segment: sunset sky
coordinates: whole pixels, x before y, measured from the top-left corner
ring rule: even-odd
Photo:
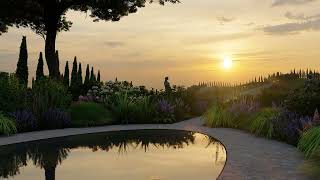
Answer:
[[[155,3],[138,10],[138,12],[122,19],[118,22],[102,22],[94,23],[88,14],[71,11],[67,13],[68,20],[74,22],[70,32],[63,32],[58,35],[57,45],[60,55],[60,68],[63,73],[66,60],[72,61],[75,54],[82,63],[83,69],[86,64],[94,65],[95,69],[101,69],[102,80],[112,80],[116,77],[121,80],[132,81],[136,84],[143,84],[149,87],[162,88],[164,76],[169,76],[172,84],[187,85],[196,84],[201,81],[212,81],[241,82],[251,79],[255,76],[262,75],[277,71],[289,71],[294,68],[320,68],[320,0],[229,0],[225,1],[217,0],[181,0],[181,4],[169,4],[163,7]],[[34,76],[39,52],[44,50],[44,40],[29,29],[23,29],[10,28],[8,32],[0,36],[0,71],[15,71],[22,35],[26,35],[28,43],[30,77]],[[232,59],[232,65],[228,68],[224,67],[223,59]]]

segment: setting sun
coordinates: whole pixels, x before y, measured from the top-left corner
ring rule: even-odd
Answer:
[[[223,63],[223,67],[226,69],[230,69],[232,67],[233,63],[232,59],[228,57],[226,57],[225,59],[224,57]]]

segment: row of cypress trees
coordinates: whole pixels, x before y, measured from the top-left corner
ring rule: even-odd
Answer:
[[[84,82],[82,76],[82,68],[81,63],[77,61],[77,57],[75,57],[73,63],[71,75],[70,79],[69,65],[69,61],[66,62],[64,75],[60,75],[60,79],[66,87],[68,87],[73,96],[75,100],[81,95],[85,95],[91,87],[96,85],[100,85],[100,71],[98,71],[97,77],[92,66],[90,71],[89,65],[87,65],[86,70]],[[20,47],[19,59],[17,64],[16,75],[20,83],[26,86],[28,85],[28,56],[26,36],[23,36],[22,41]],[[45,77],[44,72],[44,61],[42,52],[40,52],[36,72],[36,78],[33,82],[41,79]],[[56,53],[57,62],[59,62],[59,54],[57,50]]]
[[[91,69],[91,74],[90,71],[89,64],[87,64],[86,69],[85,78],[83,82],[82,71],[82,67],[81,63],[77,61],[77,57],[75,57],[73,63],[71,74],[71,80],[69,77],[69,64],[67,60],[65,67],[65,72],[63,78],[63,82],[70,90],[72,94],[74,99],[76,99],[81,95],[85,95],[92,86],[98,86],[100,83],[100,71],[98,71],[98,75],[96,76],[94,72],[94,68],[92,66]]]

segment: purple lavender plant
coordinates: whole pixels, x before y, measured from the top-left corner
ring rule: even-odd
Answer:
[[[174,105],[173,105],[168,101],[164,99],[162,99],[158,101],[158,110],[160,113],[169,114],[173,114],[174,112],[174,107],[175,109]]]
[[[20,111],[16,111],[12,113],[11,114],[11,115],[14,119],[15,120],[18,132],[25,132],[34,131],[38,129],[38,123],[35,117],[31,111],[25,110],[18,110]]]
[[[253,114],[253,113],[257,112],[260,106],[258,102],[254,101],[253,99],[243,98],[237,101],[233,102],[229,108],[229,112],[230,112],[237,118],[241,117],[240,116]]]
[[[272,122],[273,122],[274,130],[275,137],[280,140],[286,141],[290,144],[296,145],[302,133],[309,128],[313,127],[313,120],[312,118],[307,116],[303,117],[302,117],[297,114],[286,109],[282,109],[280,115],[274,118]]]
[[[71,119],[69,114],[60,109],[55,108],[51,108],[43,114],[42,123],[43,128],[48,129],[55,129],[66,128],[71,126]]]

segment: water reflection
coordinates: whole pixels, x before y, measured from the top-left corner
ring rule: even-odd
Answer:
[[[23,177],[23,173],[20,174],[20,169],[24,167],[29,167],[31,162],[32,164],[39,168],[44,169],[46,180],[52,180],[56,179],[56,168],[61,165],[63,161],[67,161],[69,154],[80,152],[86,154],[88,149],[92,152],[107,152],[111,154],[114,150],[121,157],[131,153],[144,160],[149,159],[143,155],[150,155],[149,152],[157,154],[155,157],[159,157],[163,154],[173,154],[180,149],[196,148],[190,152],[196,152],[193,154],[189,154],[185,157],[196,155],[199,150],[198,145],[202,149],[210,149],[210,151],[214,156],[214,160],[209,161],[216,163],[223,162],[222,167],[223,167],[225,160],[225,149],[218,141],[213,138],[196,133],[184,131],[156,130],[141,130],[139,131],[127,131],[104,133],[84,135],[61,138],[7,146],[0,148],[0,177],[5,178],[14,177]],[[106,164],[111,163],[111,160],[102,162]],[[71,159],[77,159],[72,156]],[[179,154],[184,153],[182,150]],[[72,166],[76,167],[76,163]],[[199,157],[201,154],[199,151]]]

